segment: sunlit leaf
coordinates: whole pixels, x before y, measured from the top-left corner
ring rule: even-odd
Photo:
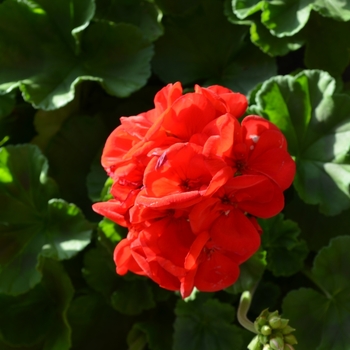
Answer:
[[[316,71],[304,71],[295,76],[281,76],[273,78],[265,82],[255,97],[256,101],[256,111],[278,126],[283,132],[287,138],[290,153],[295,157],[297,169],[294,185],[300,197],[308,204],[319,204],[320,211],[327,215],[335,215],[350,207],[350,146],[349,142],[350,136],[350,97],[345,94],[336,93],[335,81],[327,72]]]

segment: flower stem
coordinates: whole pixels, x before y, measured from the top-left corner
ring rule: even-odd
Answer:
[[[253,333],[258,334],[258,333],[255,328],[253,322],[252,322],[247,318],[247,314],[249,310],[252,301],[253,295],[257,286],[257,284],[250,290],[244,291],[241,296],[239,306],[237,312],[237,318],[239,322],[242,326],[248,330]]]

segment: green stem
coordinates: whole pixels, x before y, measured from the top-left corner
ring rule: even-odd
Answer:
[[[247,314],[249,310],[252,300],[257,284],[250,290],[246,291],[242,293],[240,300],[239,306],[237,312],[237,318],[239,322],[242,326],[248,330],[253,333],[258,334],[258,333],[255,329],[253,322],[252,322],[247,318]]]

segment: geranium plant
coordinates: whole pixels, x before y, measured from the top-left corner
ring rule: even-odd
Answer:
[[[350,48],[350,5],[347,1],[181,0],[0,0],[0,350],[216,350],[346,350],[350,348],[349,276],[350,257],[350,106],[349,86]]]

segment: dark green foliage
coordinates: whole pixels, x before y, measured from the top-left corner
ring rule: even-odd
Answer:
[[[0,0],[0,350],[245,350],[252,336],[239,325],[235,315],[242,291],[257,288],[248,316],[253,318],[266,308],[283,310],[283,317],[289,318],[299,343],[295,350],[348,350],[350,342],[349,258],[350,242],[350,68],[350,3],[342,0],[298,0],[276,1],[253,0]],[[180,80],[187,92],[195,85],[220,84],[249,96],[250,102],[248,113],[260,115],[277,125],[285,135],[290,153],[296,161],[297,173],[294,183],[285,194],[285,207],[282,214],[259,222],[263,230],[260,250],[240,267],[240,276],[236,283],[223,291],[215,293],[193,293],[186,301],[180,300],[179,293],[162,289],[148,278],[131,274],[117,276],[113,256],[114,247],[128,234],[128,230],[92,212],[92,202],[109,200],[112,182],[100,165],[100,156],[107,137],[119,124],[119,117],[135,115],[153,108],[154,94],[166,84]]]

